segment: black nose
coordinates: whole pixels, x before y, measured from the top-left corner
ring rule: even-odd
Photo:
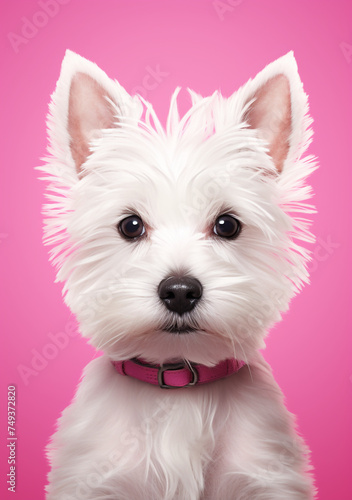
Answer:
[[[198,280],[192,277],[168,277],[160,282],[158,289],[158,293],[160,298],[168,309],[181,315],[192,310],[201,297],[202,295],[202,285]]]

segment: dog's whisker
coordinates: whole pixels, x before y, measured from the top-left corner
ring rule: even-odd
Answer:
[[[115,336],[107,338],[106,341],[101,343],[101,342],[97,344],[97,348],[98,350],[102,350],[107,347],[111,347],[118,342],[119,339],[124,337],[125,333],[125,332],[122,331],[115,335]]]
[[[248,361],[248,357],[243,347],[241,342],[238,338],[237,342],[241,350],[242,354],[241,356],[237,358],[236,354],[235,353],[235,358],[243,360],[245,363],[248,369],[252,381],[253,383],[253,380],[251,368],[250,364]]]

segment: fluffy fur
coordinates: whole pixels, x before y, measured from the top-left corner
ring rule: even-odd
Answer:
[[[309,470],[307,449],[295,431],[293,418],[285,408],[282,395],[258,349],[263,348],[265,334],[287,309],[290,300],[308,279],[306,265],[310,253],[299,242],[313,242],[308,221],[301,216],[314,210],[307,202],[311,194],[306,178],[315,168],[314,158],[304,155],[311,138],[307,101],[292,52],[271,64],[226,100],[218,91],[206,99],[189,90],[192,106],[181,119],[177,107],[178,88],[172,97],[166,128],[162,127],[150,104],[138,96],[130,97],[118,83],[109,79],[96,65],[67,50],[51,105],[48,120],[50,144],[45,166],[41,168],[49,182],[45,242],[54,246],[51,257],[58,270],[57,279],[65,282],[65,301],[78,319],[82,335],[105,354],[88,365],[72,404],[64,411],[48,451],[51,464],[47,500],[91,499],[114,500],[305,500],[315,498]],[[227,379],[197,387],[167,391],[117,374],[110,362],[139,356],[154,364],[184,359],[210,366],[230,356],[245,360],[248,365]],[[157,285],[167,276],[179,273],[196,277],[203,284],[203,298],[194,310],[181,317],[167,310],[157,296]],[[222,213],[234,213],[244,227],[238,239],[224,241],[211,234],[216,218]],[[147,229],[147,237],[137,242],[123,240],[117,229],[118,222],[132,213],[140,215]],[[172,324],[181,327],[186,323],[196,331],[179,335],[164,331]]]

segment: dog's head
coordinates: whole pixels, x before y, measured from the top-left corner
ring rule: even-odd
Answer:
[[[307,99],[300,82],[294,57],[290,53],[274,62],[227,99],[216,93],[205,99],[191,91],[192,107],[181,119],[177,109],[177,89],[172,99],[166,129],[162,127],[151,105],[138,96],[133,97],[94,64],[68,51],[63,62],[61,75],[52,99],[48,121],[51,155],[43,169],[50,181],[46,214],[46,241],[54,246],[51,257],[58,268],[58,279],[65,282],[65,301],[78,318],[83,336],[117,360],[139,356],[154,362],[185,358],[208,365],[232,356],[246,360],[262,345],[265,332],[287,308],[290,299],[308,278],[306,267],[308,253],[296,240],[313,241],[301,212],[313,210],[305,201],[311,195],[304,179],[315,167],[311,157],[302,158],[310,139]]]

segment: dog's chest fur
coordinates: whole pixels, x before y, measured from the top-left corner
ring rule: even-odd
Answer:
[[[71,406],[64,411],[60,424],[65,431],[56,433],[51,449],[59,448],[52,457],[53,465],[50,480],[55,486],[50,490],[48,499],[71,498],[131,500],[156,499],[174,500],[227,499],[235,487],[240,498],[250,498],[251,492],[271,481],[278,468],[289,477],[292,468],[300,469],[303,465],[301,457],[303,445],[297,437],[290,436],[291,416],[283,406],[281,392],[273,380],[268,365],[259,357],[249,372],[248,367],[226,380],[220,381],[207,388],[202,387],[180,390],[162,390],[116,374],[108,358],[102,356],[88,365],[85,377]],[[304,490],[306,486],[303,481],[297,488]],[[261,428],[266,429],[264,436]]]

